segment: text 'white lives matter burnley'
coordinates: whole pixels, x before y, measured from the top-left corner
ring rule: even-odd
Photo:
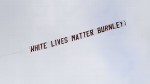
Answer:
[[[126,26],[126,21],[124,20],[122,21],[120,21],[113,23],[98,27],[94,29],[92,29],[85,31],[75,34],[68,36],[53,40],[46,42],[41,43],[34,45],[33,45],[29,47],[31,53],[32,52],[43,50],[51,47],[55,47],[60,45],[65,44],[69,42],[72,42],[80,40],[86,38],[99,34],[100,34],[107,31],[120,28]]]

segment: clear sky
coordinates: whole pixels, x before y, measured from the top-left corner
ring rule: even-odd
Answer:
[[[0,0],[0,84],[150,84],[150,44],[150,24],[149,26],[150,16],[149,6],[150,0]],[[51,48],[37,52],[33,53],[28,53],[28,47],[35,44],[53,40],[59,38],[67,36],[108,24],[121,20],[125,20],[128,25],[122,28],[110,31],[85,39],[74,42],[68,43],[57,47]]]

